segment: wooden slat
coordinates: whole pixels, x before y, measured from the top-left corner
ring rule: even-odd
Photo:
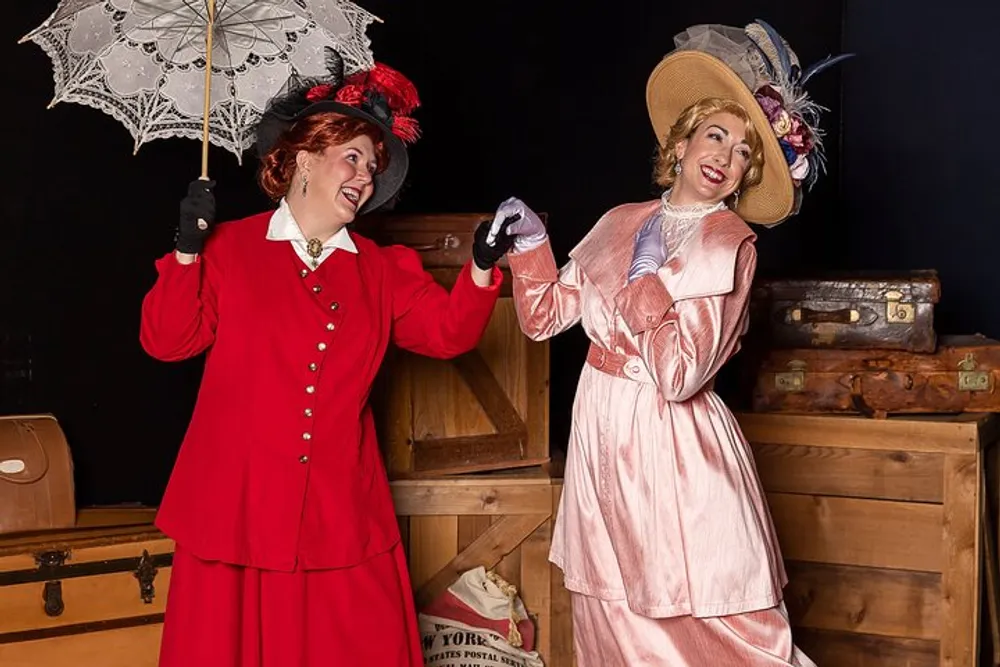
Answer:
[[[149,526],[153,524],[157,511],[156,507],[133,506],[126,505],[122,506],[96,506],[83,508],[78,511],[77,518],[77,528],[89,528],[115,526]]]
[[[792,494],[768,493],[768,500],[784,559],[839,564],[940,572],[944,564],[941,549],[942,505]]]
[[[521,560],[519,594],[529,614],[534,617],[537,633],[536,650],[546,656],[551,656],[553,647],[552,640],[552,578],[553,570],[548,561],[548,554],[551,541],[551,522],[544,522],[519,546]]]
[[[136,627],[65,636],[52,639],[5,644],[0,644],[0,664],[4,667],[61,667],[65,665],[112,667],[156,667],[158,663],[162,624],[155,624]]]
[[[754,444],[753,449],[756,466],[764,487],[767,491],[930,502],[941,502],[943,491],[943,455],[898,451],[788,445]]]
[[[940,639],[940,612],[941,576],[937,574],[896,570],[805,563],[788,561],[786,565],[790,582],[785,590],[785,600],[793,625],[817,629],[844,631],[867,634],[933,640]]]
[[[573,648],[573,629],[571,596],[564,584],[563,571],[554,565],[550,567],[552,599],[551,606],[551,630],[550,651],[545,662],[546,667],[575,667],[575,658]],[[554,484],[552,493],[553,503],[552,525],[554,526],[558,513],[558,509],[563,487],[561,481]]]
[[[550,452],[549,432],[550,414],[549,388],[550,368],[550,348],[546,342],[534,342],[524,337],[525,342],[526,370],[525,388],[526,392],[526,423],[528,434],[528,443],[527,454],[529,458],[548,457]]]
[[[551,487],[547,484],[464,484],[460,482],[451,484],[442,481],[434,482],[419,480],[395,481],[391,487],[397,514],[416,516],[445,515],[518,514],[551,513]]]
[[[59,616],[51,617],[45,614],[43,596],[44,584],[39,582],[7,586],[3,587],[3,603],[0,607],[0,637],[4,634],[147,615],[164,612],[171,571],[169,567],[159,568],[154,580],[155,594],[152,603],[146,604],[141,600],[139,582],[130,571],[98,576],[72,578],[61,581],[64,610]]]
[[[740,413],[736,416],[747,441],[760,444],[805,445],[811,446],[939,453],[974,453],[978,446],[978,427],[986,419],[981,415],[961,415],[954,418],[928,417],[922,418],[913,416],[875,420],[862,417]]]
[[[33,535],[29,537],[11,537],[0,540],[0,572],[16,569],[24,569],[24,562],[35,562],[31,554],[44,551],[59,550],[77,551],[88,548],[121,544],[133,544],[139,542],[152,542],[164,539],[163,534],[151,526],[128,526],[120,528],[98,528],[47,535]]]
[[[521,584],[522,556],[521,545],[517,545],[501,558],[501,559],[492,569],[502,578],[520,590]],[[490,517],[491,525],[503,519],[502,516],[494,515]]]
[[[976,662],[979,637],[980,551],[979,455],[951,455],[946,458],[944,476],[944,566],[942,576],[943,626],[941,636],[941,667],[972,667]]]
[[[382,450],[385,454],[387,470],[391,478],[394,471],[411,470],[413,463],[413,450],[411,441],[413,430],[413,370],[411,364],[406,363],[405,357],[406,353],[396,348],[387,353],[378,385],[382,400],[373,400],[374,408],[386,412],[385,416],[378,419],[384,430],[380,435]]]
[[[410,554],[409,567],[412,586],[416,589],[422,586],[453,559],[458,552],[457,542],[458,526],[458,516],[410,516]]]
[[[435,599],[463,573],[469,569],[480,566],[490,569],[522,542],[539,526],[551,516],[547,514],[506,516],[496,522],[466,549],[456,555],[418,588],[415,597],[418,608],[422,608]],[[422,521],[434,520],[429,518],[421,518]]]
[[[498,432],[511,432],[526,433],[524,422],[509,395],[518,393],[519,378],[512,378],[509,389],[504,387],[478,350],[473,350],[450,361],[483,409],[487,417]],[[508,333],[513,325],[500,313],[500,319],[497,323]],[[515,370],[520,368],[509,363],[508,367]],[[501,349],[496,356],[503,354],[505,350]]]
[[[939,667],[938,656],[938,642],[928,640],[895,638],[872,636],[851,633],[816,630],[799,629],[792,632],[795,642],[819,667]]]
[[[996,548],[995,526],[990,503],[987,499],[988,491],[985,475],[980,475],[980,524],[983,532],[981,541],[983,564],[984,586],[986,598],[985,604],[987,612],[988,631],[990,637],[991,667],[995,667],[1000,664],[1000,598],[998,568]]]

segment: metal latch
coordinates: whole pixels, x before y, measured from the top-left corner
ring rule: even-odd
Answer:
[[[901,291],[892,290],[885,293],[886,305],[886,318],[888,323],[910,323],[914,322],[915,312],[915,306],[911,303],[900,303],[900,299],[904,296]]]
[[[989,391],[991,388],[991,372],[976,370],[978,364],[972,353],[967,353],[964,359],[959,362],[958,387],[960,391]]]
[[[791,393],[803,391],[805,382],[805,373],[806,363],[799,360],[793,360],[788,362],[789,371],[775,373],[775,389],[782,392]]]

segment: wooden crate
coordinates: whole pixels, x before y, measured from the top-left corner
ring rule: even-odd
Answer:
[[[151,525],[154,510],[81,510],[75,529],[43,533],[12,535],[0,539],[0,664],[4,667],[59,667],[70,664],[76,667],[156,667],[163,616],[169,583],[174,544]]]
[[[450,361],[431,359],[390,347],[370,399],[390,479],[439,476],[488,470],[536,466],[548,460],[549,388],[549,343],[529,341],[520,331],[511,294],[511,275],[504,267],[504,282],[495,312],[477,349]],[[453,214],[369,216],[360,231],[382,245],[399,244],[418,250],[424,265],[440,284],[451,288],[463,264],[470,259],[473,233],[478,222],[492,217],[493,213],[457,213]]]
[[[874,420],[857,417],[759,414],[739,414],[738,419],[753,448],[790,577],[785,599],[795,628],[796,642],[822,667],[975,667],[979,648],[981,571],[984,551],[984,455],[999,436],[1000,421],[993,415],[915,417]]]
[[[396,509],[407,551],[418,609],[433,600],[467,570],[480,565],[495,570],[506,580],[515,585],[529,613],[535,619],[538,636],[538,650],[546,667],[573,667],[570,595],[564,588],[561,571],[548,562],[552,526],[562,484],[541,471],[523,471],[519,473],[453,477],[430,480],[399,480],[392,483]]]

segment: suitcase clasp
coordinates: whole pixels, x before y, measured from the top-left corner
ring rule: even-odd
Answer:
[[[900,300],[903,296],[902,292],[895,290],[891,290],[885,293],[886,302],[886,320],[890,323],[910,323],[914,322],[915,316],[915,308],[913,303],[901,303]]]
[[[981,391],[987,391],[991,390],[991,373],[987,371],[982,371],[976,370],[978,364],[972,352],[966,354],[965,358],[959,362],[958,385],[959,391],[968,391],[972,392]]]
[[[804,388],[806,363],[799,360],[791,360],[787,365],[791,370],[784,372],[775,373],[775,389],[782,392],[791,393],[801,392]]]

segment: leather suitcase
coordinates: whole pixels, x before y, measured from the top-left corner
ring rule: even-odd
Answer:
[[[59,423],[52,415],[0,416],[0,535],[23,531],[69,528],[74,525],[76,515],[75,492],[71,452]]]
[[[814,278],[792,279],[757,279],[751,297],[752,334],[763,338],[761,346],[769,349],[780,348],[890,349],[929,353],[935,351],[934,308],[940,298],[940,283],[936,271],[926,270],[898,274],[867,272],[832,274]]]
[[[34,667],[71,665],[75,667],[153,667],[157,665],[163,617],[169,586],[174,545],[152,525],[155,508],[116,507],[81,509],[74,528],[60,531],[43,531],[0,536],[0,664],[4,667]]]
[[[1000,412],[1000,342],[980,336],[941,336],[936,353],[927,354],[888,350],[828,350],[807,348],[769,351],[758,368],[753,395],[754,412],[818,413],[851,413],[877,417],[894,414],[984,412]]]

